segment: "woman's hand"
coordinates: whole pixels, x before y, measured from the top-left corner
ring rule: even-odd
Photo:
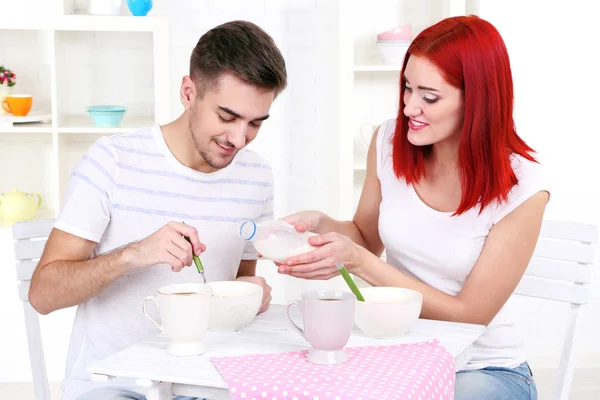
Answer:
[[[320,229],[324,218],[324,214],[319,211],[308,210],[295,213],[280,219],[294,226],[298,232],[304,232],[308,231],[318,233],[325,233],[318,230]]]
[[[308,253],[287,259],[285,264],[278,265],[278,272],[302,279],[327,280],[339,274],[337,264],[341,263],[349,270],[354,266],[361,265],[365,249],[355,243],[349,238],[345,236],[334,232],[330,232],[322,235],[314,236],[308,239],[310,244],[319,248]]]

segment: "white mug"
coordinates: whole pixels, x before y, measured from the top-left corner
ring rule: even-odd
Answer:
[[[354,322],[356,298],[351,292],[338,290],[317,290],[303,293],[300,301],[296,300],[289,303],[286,309],[286,316],[290,324],[312,347],[307,356],[307,361],[317,364],[339,364],[348,360],[348,355],[343,349],[350,337]],[[290,315],[290,309],[293,305],[301,309],[304,329],[300,328],[292,319]]]
[[[178,356],[189,356],[203,354],[206,350],[202,340],[208,328],[211,294],[209,286],[196,283],[186,283],[182,284],[173,284],[159,288],[157,296],[148,296],[143,300],[142,309],[145,316],[162,331],[166,333],[172,342],[167,349],[167,353]],[[161,324],[147,314],[146,305],[148,300],[154,301],[157,305],[160,313]]]

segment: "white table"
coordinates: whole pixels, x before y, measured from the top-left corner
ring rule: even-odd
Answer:
[[[167,354],[165,350],[170,340],[162,335],[154,339],[136,344],[89,366],[88,370],[96,381],[106,381],[114,377],[134,378],[138,386],[147,387],[147,400],[168,400],[174,395],[183,395],[211,399],[231,399],[226,383],[210,359],[212,357],[232,356],[256,353],[270,353],[303,350],[309,348],[308,343],[293,330],[289,326],[284,313],[284,306],[272,305],[268,311],[256,317],[254,321],[242,331],[234,332],[207,332],[204,341],[208,351],[202,355],[191,357],[177,357]],[[378,340],[365,337],[359,330],[355,329],[347,345],[349,347],[389,344],[399,344],[421,342],[437,338],[444,347],[454,356],[457,370],[461,369],[470,358],[470,351],[472,344],[485,330],[485,326],[468,324],[419,319],[411,331],[401,338],[392,340]],[[299,315],[296,311],[295,321],[302,323]]]

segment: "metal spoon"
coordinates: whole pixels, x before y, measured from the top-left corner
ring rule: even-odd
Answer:
[[[193,255],[193,259],[197,269],[200,274],[201,274],[203,281],[204,284],[208,284],[205,277],[204,268],[200,259],[192,250]],[[209,285],[207,285],[209,288],[211,292],[213,297],[219,297],[214,291],[212,287]],[[186,241],[191,244],[189,237],[185,236],[183,236]]]

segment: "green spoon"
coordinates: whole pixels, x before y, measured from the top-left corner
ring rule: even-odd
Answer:
[[[345,281],[358,300],[364,302],[364,298],[359,290],[357,286],[349,274],[349,273],[345,267],[342,263],[338,263],[336,266]]]
[[[193,260],[199,273],[201,274],[203,281],[204,284],[206,284],[206,280],[204,272],[204,268],[200,259],[194,252],[193,254]],[[185,236],[183,238],[191,244],[189,237]],[[183,222],[182,222],[182,223],[186,224]]]

